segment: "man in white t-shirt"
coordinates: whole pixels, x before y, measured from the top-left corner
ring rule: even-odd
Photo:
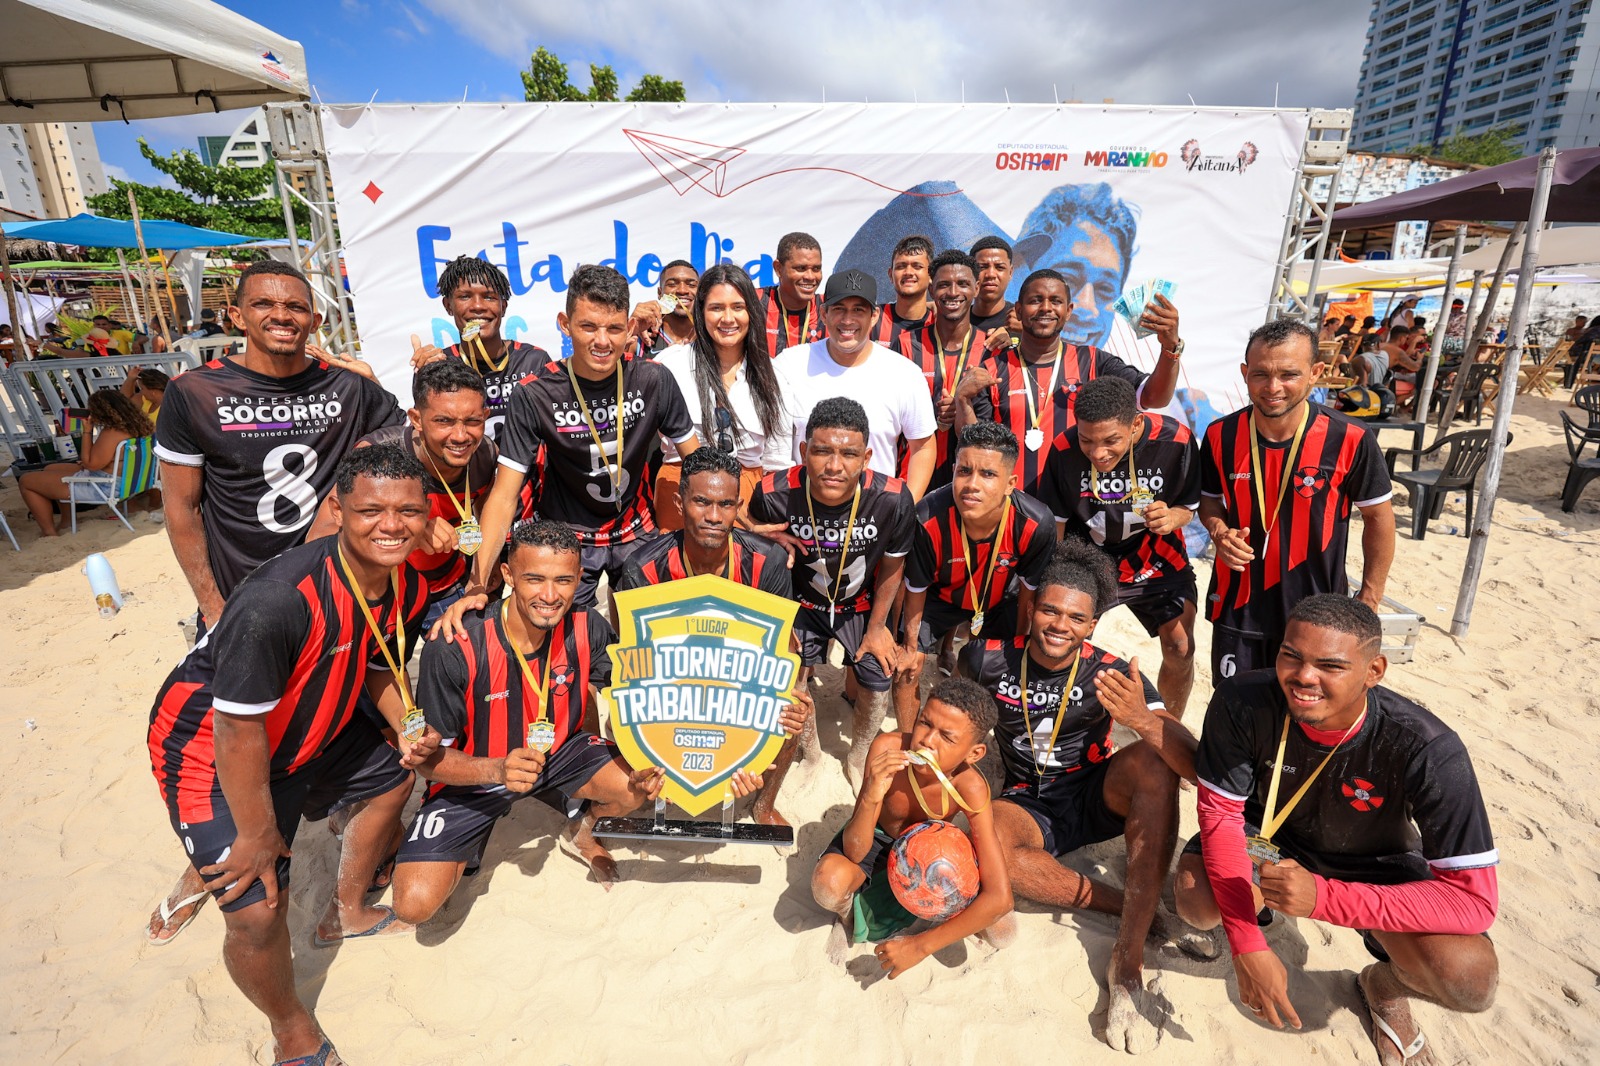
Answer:
[[[906,482],[915,499],[920,500],[932,476],[936,458],[936,420],[928,389],[918,365],[869,339],[877,315],[875,279],[853,268],[830,276],[824,292],[822,317],[827,327],[827,339],[785,349],[774,360],[781,378],[793,389],[794,427],[794,462],[800,463],[799,448],[812,409],[819,401],[839,395],[857,401],[866,409],[870,427],[871,469],[889,478],[897,475],[899,441],[906,443]]]

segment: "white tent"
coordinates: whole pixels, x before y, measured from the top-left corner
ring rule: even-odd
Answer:
[[[1442,279],[1449,264],[1448,257],[1438,258],[1395,260],[1364,260],[1350,263],[1329,261],[1322,263],[1318,278],[1318,291],[1322,292],[1354,286],[1411,281],[1417,279]],[[1308,282],[1312,263],[1298,263],[1295,268],[1294,280],[1302,286]]]
[[[0,0],[0,123],[63,122],[154,118],[253,107],[269,102],[305,99],[309,94],[303,47],[209,0]]]
[[[1539,268],[1600,263],[1600,225],[1571,225],[1544,230],[1537,246]],[[1462,256],[1460,264],[1465,271],[1494,271],[1507,240],[1497,240]],[[1514,262],[1521,262],[1523,241],[1518,239],[1512,253]]]

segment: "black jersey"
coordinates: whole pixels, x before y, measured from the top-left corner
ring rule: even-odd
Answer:
[[[917,506],[917,526],[914,544],[906,564],[906,589],[911,592],[927,591],[930,598],[939,600],[956,610],[970,615],[976,607],[975,599],[984,581],[988,581],[983,609],[991,613],[1003,603],[1015,603],[1023,587],[1034,588],[1049,564],[1056,541],[1054,515],[1039,501],[1017,489],[1011,493],[1012,508],[998,547],[995,542],[1003,533],[999,527],[983,540],[971,543],[974,559],[967,560],[952,486],[944,486],[927,493]]]
[[[485,382],[489,414],[485,426],[487,436],[492,440],[497,440],[508,410],[510,396],[522,381],[550,362],[550,356],[544,349],[527,343],[509,340],[504,342],[501,367],[487,366],[477,354],[475,345],[468,348],[470,355],[464,355],[460,344],[452,345],[445,349],[446,355],[460,359],[481,374]]]
[[[465,503],[469,514],[476,514],[493,483],[497,461],[496,447],[486,435],[470,459],[464,472],[448,485],[440,480],[429,462],[424,460],[424,489],[429,505],[428,522],[440,517],[452,526],[459,527],[463,520],[457,505]],[[437,598],[459,586],[468,573],[470,559],[458,551],[435,553],[419,548],[408,556],[408,563],[423,574],[429,585],[430,597]],[[408,422],[382,429],[361,438],[360,444],[397,444],[416,455],[417,448],[416,434]]]
[[[1293,854],[1304,857],[1325,878],[1397,884],[1428,877],[1428,868],[1463,869],[1494,865],[1498,858],[1472,762],[1459,736],[1425,708],[1380,685],[1368,691],[1367,716],[1358,732],[1344,742],[1272,839]],[[1225,798],[1244,803],[1247,823],[1260,826],[1288,706],[1273,670],[1245,672],[1220,683],[1208,707],[1195,765],[1201,783]],[[1278,795],[1280,810],[1333,748],[1310,740],[1299,726],[1290,723]]]
[[[974,307],[969,313],[969,317],[975,329],[987,332],[1005,329],[1014,303],[1005,303],[994,313],[987,315],[979,315]]]
[[[539,516],[569,524],[585,547],[625,543],[656,529],[652,512],[653,488],[645,474],[651,454],[658,450],[661,434],[680,444],[694,436],[694,429],[680,390],[669,371],[654,361],[628,358],[617,364],[623,377],[624,404],[622,469],[620,483],[615,485],[618,387],[615,373],[598,382],[576,377],[583,401],[575,396],[566,361],[550,362],[513,392],[507,422],[499,439],[500,463],[524,474],[535,468],[540,444],[545,448],[543,479],[537,502]],[[589,421],[582,414],[587,406]]]
[[[271,780],[286,778],[317,757],[350,722],[369,669],[387,670],[387,664],[339,565],[337,536],[328,536],[290,550],[263,564],[235,590],[217,624],[170,673],[158,693],[150,717],[147,738],[153,771],[165,799],[185,821],[208,821],[221,794],[213,748],[214,709],[236,715],[262,715],[267,728]],[[427,603],[427,583],[408,564],[399,567],[399,612],[392,589],[369,607],[394,653],[397,617],[405,627],[407,654],[418,645]]]
[[[800,466],[766,475],[754,491],[749,506],[750,518],[757,524],[783,523],[806,547],[795,556],[793,597],[804,607],[827,612],[834,589],[838,587],[837,610],[846,613],[871,611],[873,578],[883,557],[904,557],[911,549],[916,527],[916,505],[905,482],[863,469],[854,524],[850,525],[851,500],[832,507],[815,501],[808,510],[805,467]],[[844,541],[849,526],[848,556]],[[810,517],[814,510],[815,528]]]
[[[1011,430],[1023,445],[1018,467],[1020,488],[1042,496],[1040,482],[1048,459],[1052,463],[1068,447],[1067,434],[1075,424],[1075,407],[1078,389],[1088,381],[1107,376],[1121,377],[1138,389],[1148,375],[1111,354],[1094,346],[1063,344],[1060,371],[1056,371],[1053,356],[1033,365],[1023,360],[1019,347],[1011,346],[991,355],[988,367],[996,380],[988,391],[994,419]],[[1028,431],[1033,427],[1035,414],[1043,441],[1039,448],[1027,448]]]
[[[1043,476],[1043,493],[1056,518],[1064,522],[1066,534],[1089,538],[1117,561],[1119,582],[1130,585],[1180,574],[1190,566],[1182,530],[1155,537],[1145,526],[1143,517],[1134,511],[1134,487],[1129,484],[1127,457],[1111,470],[1097,476],[1079,444],[1077,426],[1067,433],[1067,450],[1053,458]],[[1200,498],[1199,448],[1188,428],[1176,418],[1154,413],[1143,413],[1141,431],[1130,447],[1139,489],[1170,506],[1197,510]]]
[[[1221,500],[1229,528],[1248,528],[1255,557],[1243,573],[1221,565],[1214,568],[1205,611],[1212,622],[1280,638],[1293,605],[1311,594],[1347,592],[1345,561],[1351,505],[1364,507],[1382,503],[1392,495],[1388,472],[1374,432],[1359,422],[1312,403],[1298,453],[1290,459],[1291,442],[1258,442],[1268,511],[1277,503],[1283,476],[1291,476],[1269,538],[1256,500],[1251,449],[1251,408],[1242,409],[1212,423],[1206,430],[1201,462],[1203,495]]]
[[[537,685],[542,684],[547,656],[554,647],[554,658],[549,659],[548,717],[555,732],[554,751],[582,727],[589,706],[588,687],[604,688],[611,678],[611,662],[606,649],[617,639],[606,619],[596,611],[574,611],[563,617],[528,661],[536,683],[529,685],[504,628],[501,603],[464,617],[465,632],[450,641],[429,641],[423,650],[418,696],[428,720],[446,742],[470,757],[502,758],[513,749],[526,747],[526,727],[540,717]]]
[[[167,389],[156,431],[156,453],[165,462],[202,469],[201,506],[210,566],[220,594],[226,599],[245,576],[271,557],[302,542],[324,496],[331,490],[337,465],[361,437],[384,426],[403,424],[404,416],[393,396],[368,379],[318,360],[293,377],[278,379],[249,370],[234,359],[218,359],[175,377]]]
[[[827,337],[827,328],[823,321],[820,296],[813,296],[805,308],[799,311],[791,311],[784,307],[778,295],[778,289],[775,285],[759,291],[760,321],[764,327],[769,356],[775,357],[786,348],[802,346]]]
[[[758,589],[786,599],[792,598],[792,586],[786,550],[773,542],[752,533],[736,529],[731,531],[729,572],[725,576],[739,584]],[[680,530],[658,538],[628,557],[618,589],[625,590],[650,586],[690,576],[683,552],[684,532]]]
[[[1007,639],[972,640],[961,650],[959,666],[961,673],[979,683],[995,697],[999,710],[995,734],[1008,786],[1077,773],[1113,755],[1112,718],[1099,701],[1093,679],[1102,669],[1127,674],[1129,663],[1086,642],[1081,645],[1077,675],[1072,677],[1071,667],[1050,673],[1029,658],[1027,673],[1027,718],[1022,711],[1022,669],[1029,637]],[[1146,704],[1153,708],[1165,707],[1160,695],[1148,678],[1141,677]],[[1063,695],[1070,677],[1074,683],[1062,711]],[[1057,717],[1066,716],[1057,730]],[[1053,731],[1057,735],[1053,747],[1050,742]]]

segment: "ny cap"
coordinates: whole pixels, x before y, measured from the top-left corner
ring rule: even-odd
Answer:
[[[873,277],[860,270],[850,269],[832,275],[827,281],[824,293],[823,307],[829,307],[849,297],[857,297],[876,307],[876,282]]]

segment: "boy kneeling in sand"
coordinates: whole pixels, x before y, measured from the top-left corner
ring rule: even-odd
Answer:
[[[813,874],[812,889],[817,903],[840,917],[828,945],[830,960],[842,964],[848,943],[877,939],[876,957],[892,979],[940,949],[976,933],[998,948],[1010,942],[1015,932],[1011,890],[992,817],[988,785],[975,766],[988,750],[983,740],[994,726],[998,711],[993,700],[981,687],[964,678],[946,678],[935,686],[909,734],[880,734],[868,751],[865,779],[852,817],[825,850]],[[920,822],[947,818],[956,806],[966,811],[980,874],[980,890],[971,904],[949,920],[910,936],[892,937],[917,921],[892,894],[887,874],[894,840]],[[938,771],[914,755],[932,756]]]

